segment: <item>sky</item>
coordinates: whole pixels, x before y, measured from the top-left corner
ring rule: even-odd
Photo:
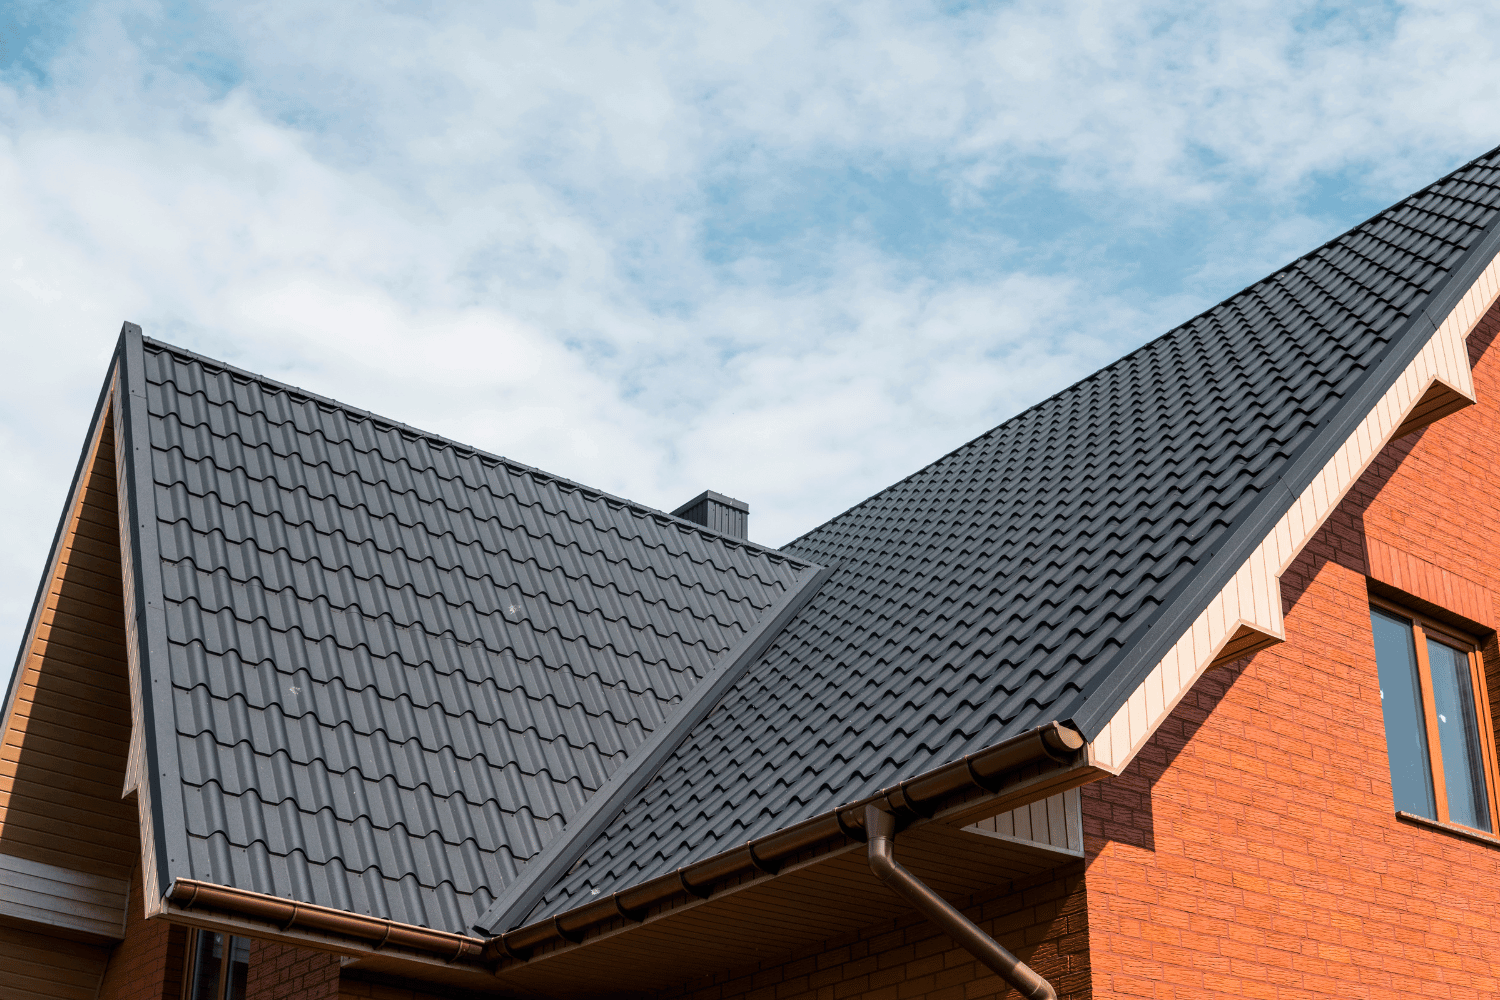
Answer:
[[[1500,6],[1484,3],[892,2],[618,3],[345,3],[12,0],[0,5],[0,525],[0,649],[17,649],[121,321],[134,321],[151,336],[667,511],[709,488],[749,502],[752,539],[778,546],[1340,233],[1500,142]]]

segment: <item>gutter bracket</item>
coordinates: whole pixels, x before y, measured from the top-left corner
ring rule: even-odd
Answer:
[[[762,860],[757,854],[753,841],[746,841],[746,847],[752,865],[761,872],[774,877],[781,869],[781,863],[773,863]]]
[[[524,963],[529,960],[529,956],[516,951],[508,942],[506,934],[502,934],[495,936],[500,944],[501,948],[507,957],[518,963]]]
[[[585,936],[583,932],[570,932],[564,929],[561,923],[560,915],[554,914],[552,921],[555,930],[559,937],[574,944],[578,944],[582,942]]]
[[[685,868],[678,868],[677,871],[678,880],[684,892],[701,899],[706,899],[710,897],[712,893],[712,886],[694,886],[687,880]]]
[[[974,766],[973,760],[974,754],[969,754],[962,758],[968,774],[972,782],[986,793],[995,794],[1003,783],[993,779],[987,780],[981,777]]]
[[[628,909],[621,903],[619,891],[611,894],[611,899],[617,912],[621,918],[632,922],[639,923],[645,919],[645,911]]]
[[[861,843],[866,842],[868,838],[867,833],[862,829],[849,825],[844,818],[844,807],[835,810],[834,816],[840,831],[849,840]]]
[[[868,857],[871,870],[884,884],[910,903],[958,944],[1030,1000],[1057,1000],[1057,993],[1050,983],[1008,951],[934,891],[915,877],[894,859],[893,852],[896,821],[893,814],[872,803],[865,807],[865,826],[868,836]]]

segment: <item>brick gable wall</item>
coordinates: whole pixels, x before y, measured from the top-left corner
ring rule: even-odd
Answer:
[[[1282,579],[1288,642],[1204,677],[1121,776],[1084,788],[1088,915],[1095,997],[1500,997],[1500,844],[1479,843],[1394,817],[1368,605],[1367,574],[1474,619],[1500,589],[1500,346],[1493,345],[1500,323],[1493,310],[1469,340],[1479,403],[1385,450]],[[1500,695],[1500,654],[1492,637],[1485,651],[1492,696]]]

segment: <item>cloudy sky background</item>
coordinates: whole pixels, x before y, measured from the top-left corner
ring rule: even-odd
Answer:
[[[779,545],[1500,142],[1500,9],[1488,4],[1149,3],[1145,2],[862,3],[221,3],[11,0],[0,6],[0,630],[1,672],[19,640],[110,352],[124,318],[151,335],[666,510],[709,487],[749,501],[754,539]]]

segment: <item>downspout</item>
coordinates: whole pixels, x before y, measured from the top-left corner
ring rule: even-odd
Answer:
[[[874,803],[865,806],[865,829],[868,840],[868,856],[870,868],[879,879],[945,932],[958,944],[1030,1000],[1057,1000],[1057,993],[1050,983],[1000,945],[929,887],[920,881],[894,859],[895,816]]]

